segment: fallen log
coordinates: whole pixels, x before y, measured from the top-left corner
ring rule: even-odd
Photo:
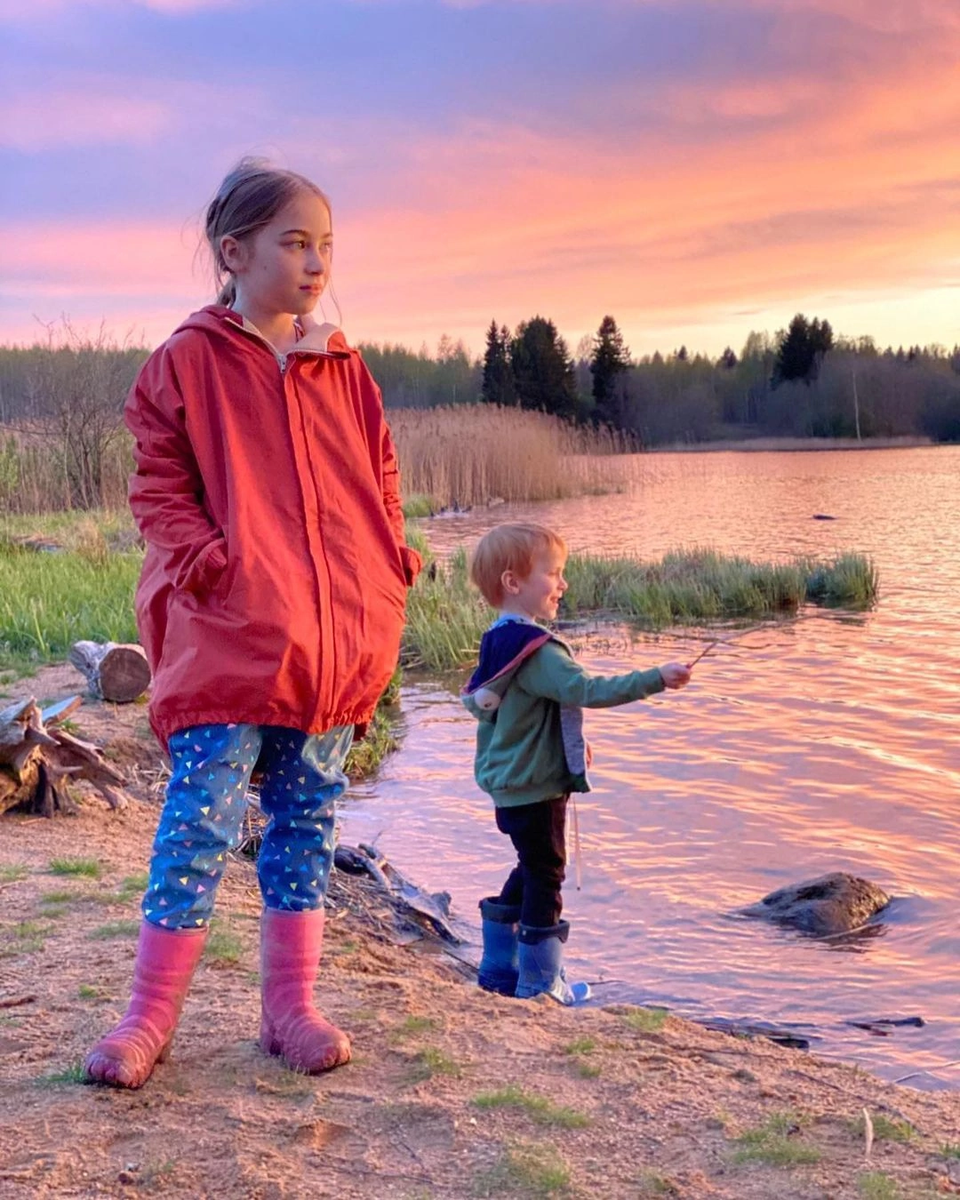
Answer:
[[[119,703],[131,702],[143,694],[151,682],[150,668],[143,648],[136,644],[99,643],[84,640],[74,643],[68,655],[69,662],[87,678],[90,693],[97,698]]]
[[[83,704],[80,696],[74,696],[41,711],[34,698],[18,701],[0,711],[0,814],[19,807],[51,818],[56,813],[72,814],[77,810],[67,786],[69,779],[88,781],[113,809],[123,809],[129,801],[123,790],[127,782],[124,776],[106,760],[98,747],[75,736],[59,726]]]

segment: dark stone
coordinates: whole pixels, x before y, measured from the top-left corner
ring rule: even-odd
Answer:
[[[840,871],[812,880],[788,886],[771,893],[755,904],[739,910],[742,915],[770,920],[816,936],[826,936],[850,932],[862,926],[889,903],[890,898],[882,889],[866,880]]]

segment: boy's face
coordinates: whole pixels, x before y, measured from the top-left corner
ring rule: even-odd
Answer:
[[[529,574],[521,580],[511,572],[505,573],[503,583],[505,595],[510,610],[529,617],[534,620],[551,621],[556,618],[560,600],[568,586],[563,573],[567,555],[556,549],[546,549],[535,554]]]

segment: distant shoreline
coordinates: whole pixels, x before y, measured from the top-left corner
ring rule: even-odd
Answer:
[[[921,437],[867,438],[859,441],[854,438],[823,438],[759,437],[741,440],[721,440],[690,443],[673,443],[646,448],[643,453],[680,453],[734,451],[796,452],[801,451],[899,449],[929,447],[934,444],[930,439]]]

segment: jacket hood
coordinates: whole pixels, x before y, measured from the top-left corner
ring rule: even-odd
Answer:
[[[510,620],[495,624],[482,637],[478,665],[461,694],[461,698],[468,710],[479,719],[491,719],[518,669],[527,658],[553,637],[550,632],[531,622]]]
[[[176,330],[174,334],[187,330],[203,330],[209,333],[233,336],[238,333],[256,340],[264,340],[257,330],[238,313],[229,307],[220,305],[209,305],[188,316]],[[316,323],[309,314],[298,319],[304,334],[295,346],[295,352],[305,352],[343,359],[349,358],[354,354],[339,327],[331,323]]]

